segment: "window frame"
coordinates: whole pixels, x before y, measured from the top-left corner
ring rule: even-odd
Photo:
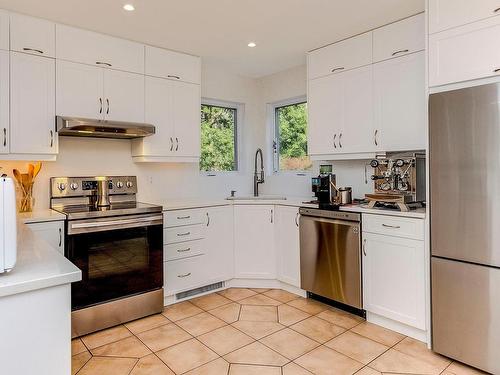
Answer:
[[[307,96],[303,95],[304,96],[295,97],[283,100],[268,104],[268,127],[270,130],[270,139],[271,161],[273,174],[278,175],[285,175],[308,176],[312,175],[312,171],[302,170],[280,170],[279,161],[279,124],[277,114],[277,109],[288,106],[307,103]]]
[[[242,141],[241,140],[241,136],[243,125],[245,104],[241,103],[223,100],[206,98],[202,98],[200,108],[200,116],[201,114],[201,107],[204,105],[236,110],[235,126],[234,135],[235,169],[231,171],[203,171],[198,168],[201,176],[214,177],[222,175],[232,175],[241,173],[241,163],[240,157]],[[200,156],[201,154],[201,122],[200,124]]]

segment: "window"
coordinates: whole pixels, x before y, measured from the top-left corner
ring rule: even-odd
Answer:
[[[312,163],[307,153],[307,103],[303,100],[296,100],[281,103],[272,106],[273,110],[274,134],[273,144],[274,156],[274,172],[287,171],[309,171],[312,167]]]
[[[201,105],[201,147],[200,170],[208,172],[215,172],[234,171],[238,170],[238,139],[237,135],[238,129],[238,123],[241,116],[241,105],[235,105],[230,103],[206,101]]]

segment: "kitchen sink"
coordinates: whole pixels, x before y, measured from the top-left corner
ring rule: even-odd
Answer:
[[[229,197],[225,198],[228,200],[235,201],[247,201],[276,200],[286,200],[287,198],[283,196],[263,195],[261,195],[256,197],[254,196],[241,196]]]

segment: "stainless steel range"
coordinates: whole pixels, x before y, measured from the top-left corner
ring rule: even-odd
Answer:
[[[163,308],[163,223],[162,206],[136,202],[137,186],[136,177],[126,176],[110,177],[61,177],[51,178],[51,208],[67,216],[65,235],[66,242],[65,256],[82,270],[82,281],[72,284],[72,337],[78,336],[106,328],[145,316],[161,312]]]

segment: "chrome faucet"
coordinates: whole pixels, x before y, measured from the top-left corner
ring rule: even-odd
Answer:
[[[259,192],[258,193],[259,184],[265,183],[264,172],[264,167],[263,154],[262,149],[258,148],[255,155],[254,174],[254,196],[258,198]],[[258,157],[260,154],[260,160],[261,168],[260,175],[259,177],[258,166]]]

